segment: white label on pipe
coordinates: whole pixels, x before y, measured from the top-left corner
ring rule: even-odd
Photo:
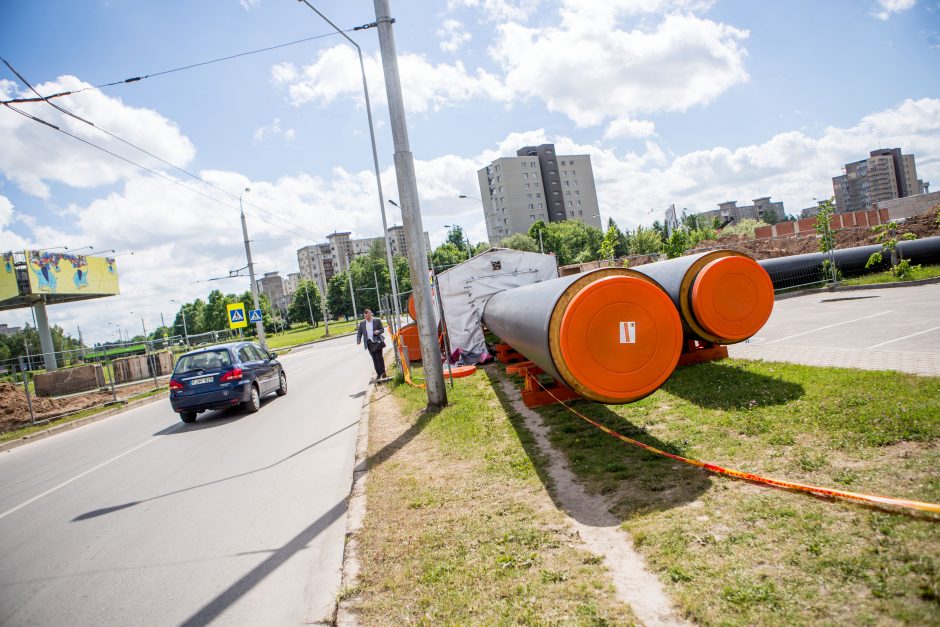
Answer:
[[[620,322],[620,344],[636,344],[635,331],[635,322]]]

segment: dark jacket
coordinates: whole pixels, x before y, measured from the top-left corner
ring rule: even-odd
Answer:
[[[373,338],[366,338],[366,321],[362,320],[358,323],[356,340],[358,344],[364,337],[366,340],[363,344],[365,349],[369,350],[369,340],[372,339],[374,341],[378,339],[384,332],[383,322],[377,317],[373,317],[372,321],[373,323]]]

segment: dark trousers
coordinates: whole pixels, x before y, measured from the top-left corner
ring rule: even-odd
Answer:
[[[379,343],[368,342],[367,345],[368,351],[372,358],[377,377],[385,377],[386,372],[383,355],[383,350]]]

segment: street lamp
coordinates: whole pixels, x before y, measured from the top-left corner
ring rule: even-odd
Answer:
[[[185,313],[185,308],[184,304],[174,299],[170,299],[169,301],[180,305],[180,311],[182,318],[184,330],[184,342],[188,348],[189,345],[188,332]]]
[[[390,278],[390,283],[393,296],[395,313],[399,320],[401,315],[398,293],[398,286],[388,234],[387,222],[383,198],[383,194],[371,108],[368,88],[361,47],[341,29],[311,4],[305,0],[300,0],[331,26],[356,49],[359,59],[371,144],[380,211],[383,227],[383,234],[386,245],[386,252]],[[398,355],[395,351],[396,365],[398,362]]]
[[[249,240],[247,229],[245,216],[242,203],[242,197],[244,192],[250,192],[250,188],[246,187],[243,193],[239,194],[239,199],[241,214],[241,224],[243,233],[250,280],[253,300],[253,306],[256,311],[260,309],[259,302],[258,289],[256,284]],[[264,332],[263,322],[259,320],[255,324],[259,342],[264,350],[267,351],[267,347]]]

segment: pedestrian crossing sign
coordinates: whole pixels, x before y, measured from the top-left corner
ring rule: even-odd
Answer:
[[[258,323],[262,322],[262,312],[259,308],[254,310],[248,310],[248,318],[250,323]]]
[[[248,324],[246,316],[245,308],[243,303],[227,304],[227,310],[230,328],[234,329],[247,327]]]

